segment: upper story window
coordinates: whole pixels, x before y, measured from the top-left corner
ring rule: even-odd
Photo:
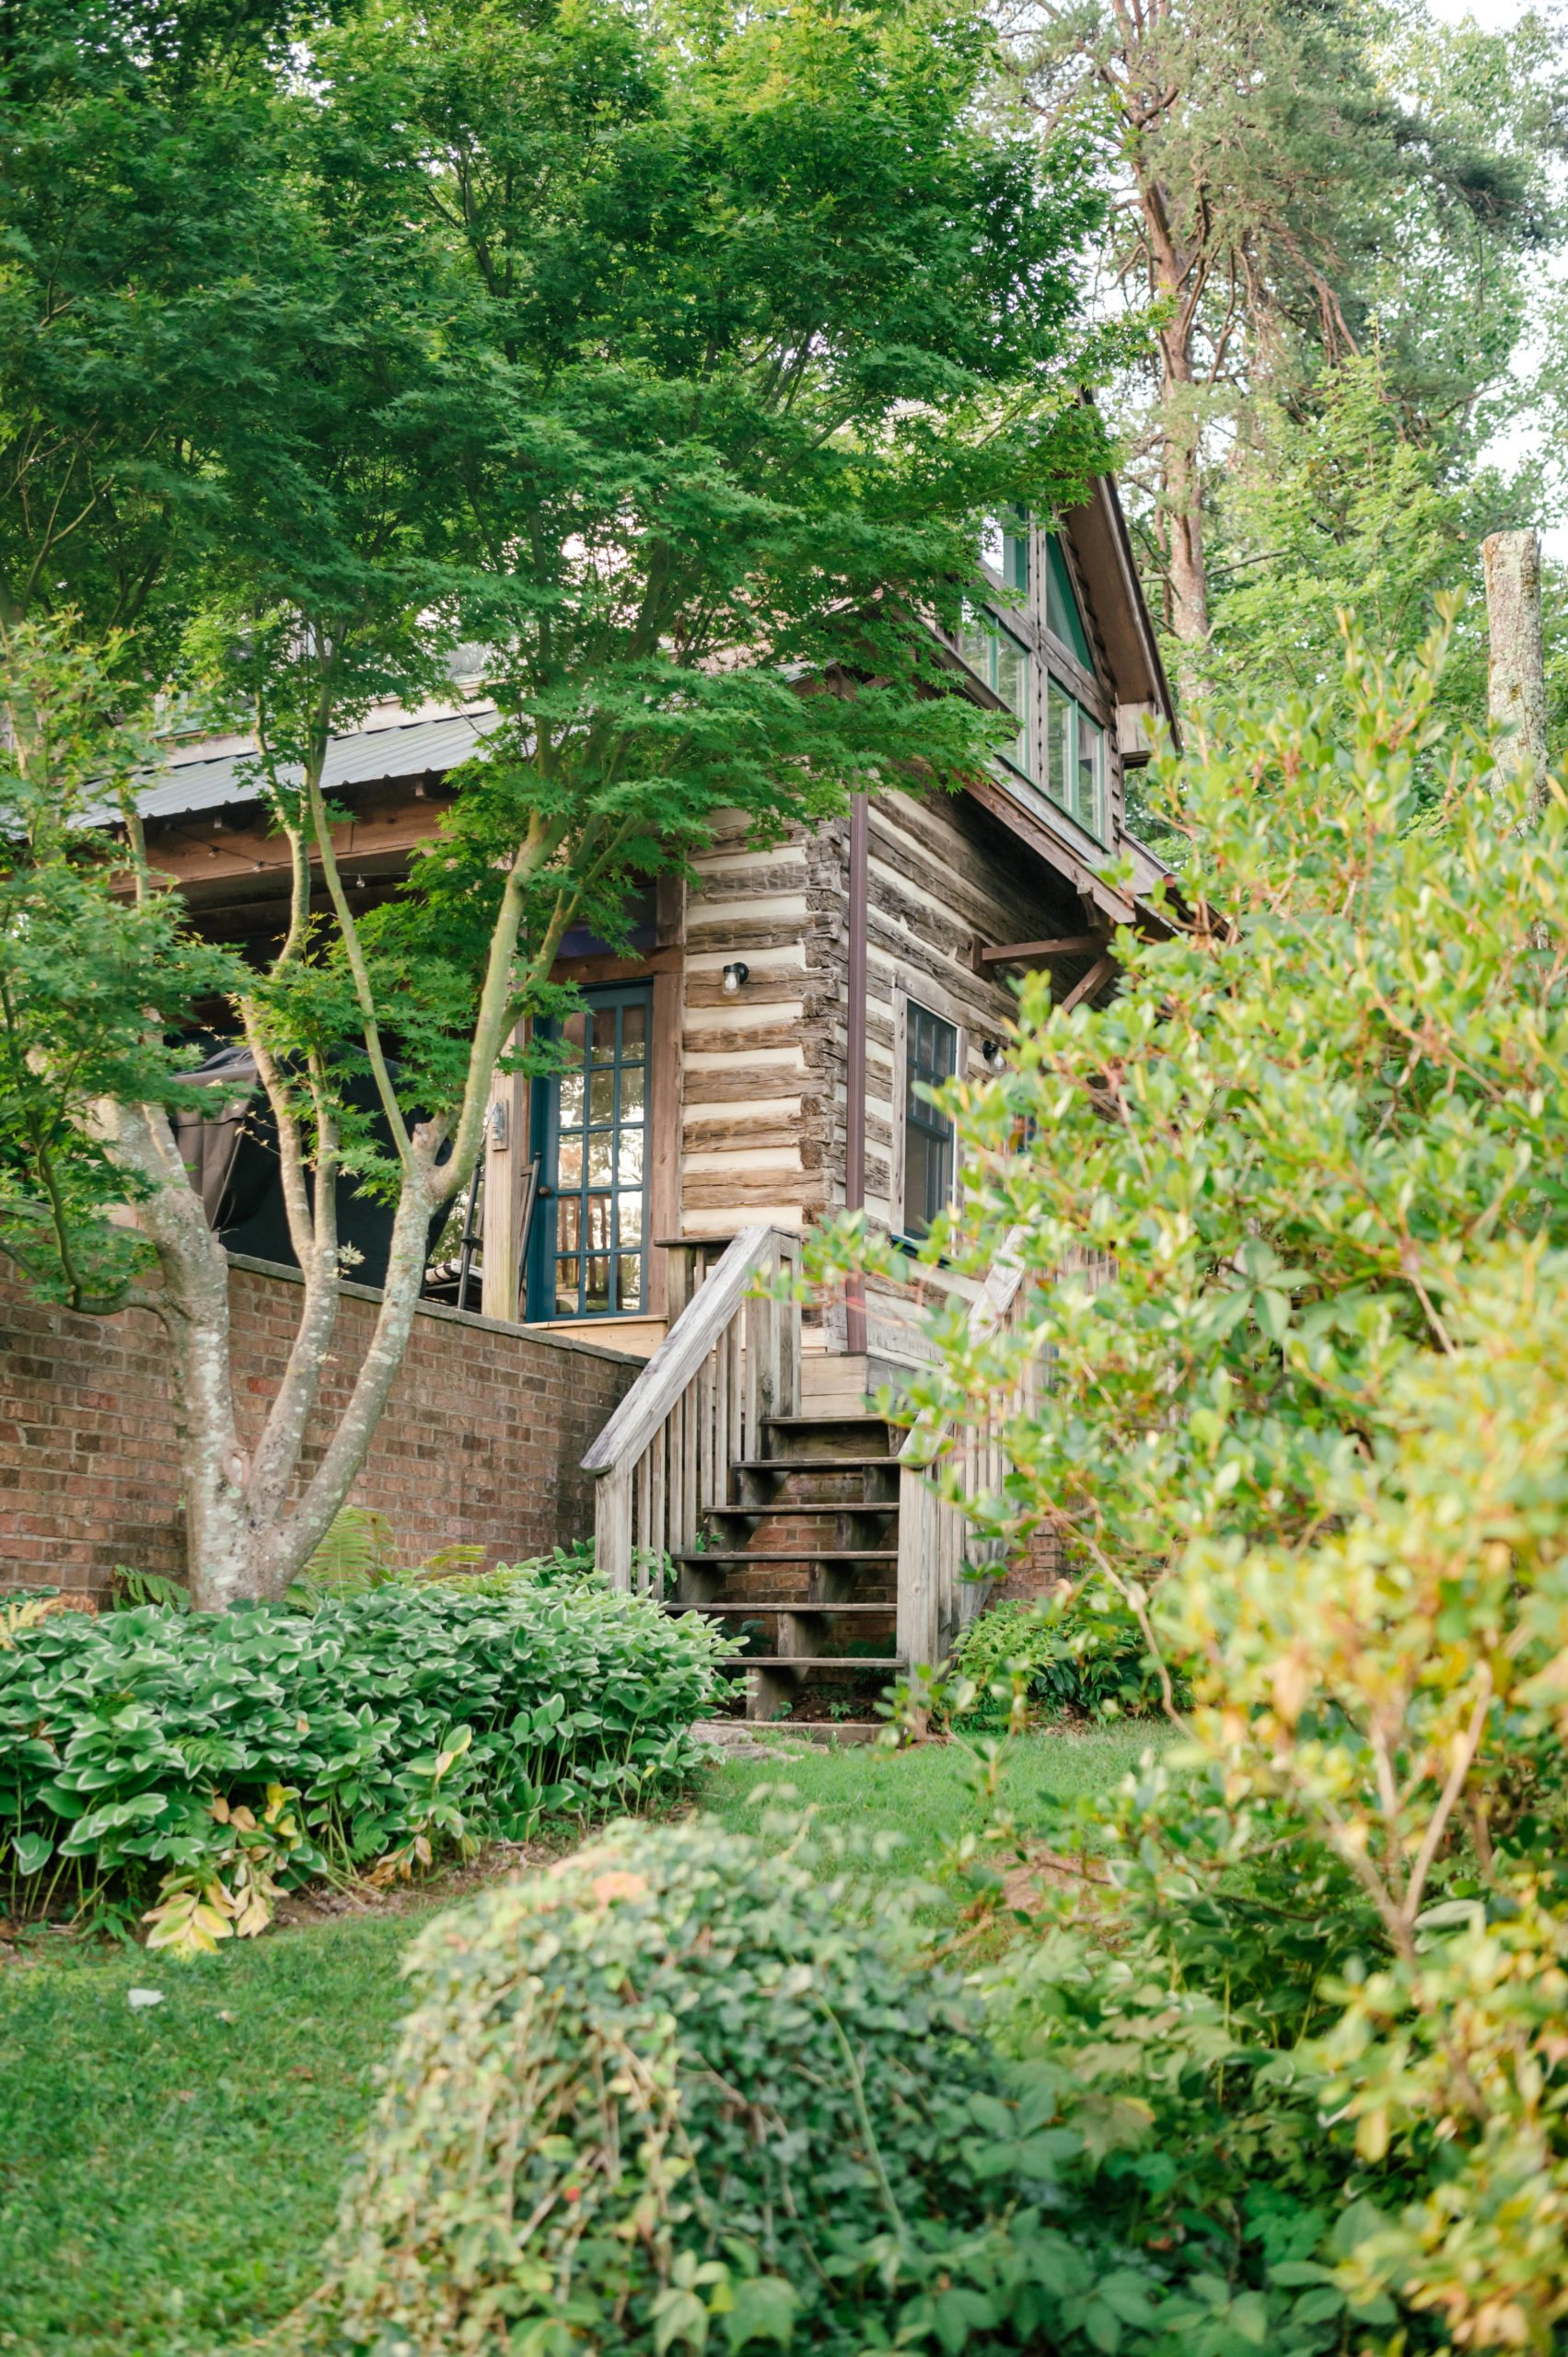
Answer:
[[[1086,670],[1092,673],[1094,668],[1087,634],[1058,536],[1052,532],[1046,540],[1046,620],[1049,630],[1074,653]]]
[[[1098,840],[1106,840],[1106,751],[1104,729],[1055,679],[1047,679],[1045,788],[1051,798]]]
[[[954,1189],[955,1130],[953,1120],[916,1092],[921,1086],[935,1089],[952,1080],[956,1070],[958,1039],[958,1028],[909,999],[905,1010],[904,1140],[903,1232],[910,1237],[926,1236],[940,1213],[951,1203]]]
[[[992,690],[1017,722],[1016,737],[1002,749],[1009,762],[1026,776],[1030,776],[1030,658],[1027,649],[985,611],[965,604],[958,644],[963,659]]]
[[[1028,520],[1018,510],[1011,510],[998,517],[987,518],[982,530],[980,552],[983,563],[1009,587],[1027,595],[1030,585]]]

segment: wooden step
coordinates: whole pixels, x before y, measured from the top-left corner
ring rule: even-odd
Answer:
[[[679,1563],[713,1567],[722,1564],[737,1564],[749,1568],[766,1563],[808,1564],[812,1563],[878,1562],[898,1562],[898,1548],[866,1548],[832,1550],[807,1548],[774,1550],[689,1550],[671,1553],[670,1560]]]
[[[786,1501],[782,1504],[759,1504],[709,1507],[704,1511],[709,1519],[740,1519],[782,1518],[793,1515],[876,1515],[887,1517],[898,1515],[899,1505],[897,1499],[871,1500]]]
[[[865,1614],[889,1618],[896,1615],[896,1599],[851,1603],[791,1600],[691,1601],[675,1598],[660,1599],[661,1608],[674,1614],[734,1615],[755,1616],[785,1614],[822,1617]]]
[[[831,1441],[837,1453],[869,1455],[889,1462],[895,1458],[904,1438],[901,1428],[890,1427],[885,1419],[872,1415],[844,1413],[809,1416],[767,1417],[761,1421],[769,1459],[794,1462],[817,1441]]]
[[[837,1472],[863,1470],[869,1468],[885,1472],[897,1470],[897,1460],[888,1457],[833,1456],[807,1457],[765,1457],[732,1461],[732,1471],[781,1476],[809,1472]]]

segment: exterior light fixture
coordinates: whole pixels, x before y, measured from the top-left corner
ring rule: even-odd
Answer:
[[[743,961],[727,964],[723,968],[722,986],[725,994],[734,996],[749,979],[749,968]]]
[[[982,1058],[988,1068],[994,1070],[999,1066],[1002,1057],[1002,1049],[1000,1043],[992,1039],[982,1041],[981,1050]]]

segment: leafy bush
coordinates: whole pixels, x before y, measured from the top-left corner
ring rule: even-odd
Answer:
[[[1011,2017],[1018,2062],[1066,2085],[1087,2050],[1146,2138],[1126,2161],[1163,2199],[1129,2220],[1206,2242],[1215,2256],[1198,2346],[1337,2338],[1359,2319],[1416,2345],[1548,2349],[1568,2316],[1568,794],[1558,782],[1501,777],[1476,742],[1446,743],[1434,718],[1437,645],[1394,677],[1352,656],[1348,726],[1330,697],[1193,729],[1194,758],[1162,777],[1180,858],[1181,921],[1162,942],[1119,934],[1116,1000],[1066,1016],[1030,981],[1002,1076],[950,1097],[964,1144],[965,1197],[928,1248],[973,1268],[1012,1251],[1031,1277],[1020,1326],[977,1347],[949,1328],[911,1401],[964,1422],[1010,1397],[1005,1494],[968,1504],[996,1535],[1048,1526],[1123,1596],[1156,1659],[1192,1665],[1186,1744],[1115,1803],[1047,1829],[1052,1850],[1098,1852],[1092,1905],[1116,1910],[1130,1989],[1097,1988],[1078,2037],[1051,1957]],[[1447,773],[1437,808],[1423,808],[1420,782]]]
[[[214,1801],[265,1817],[271,1786],[296,1793],[303,1837],[289,1857],[289,1875],[360,1867],[399,1847],[486,1826],[522,1838],[547,1810],[596,1815],[681,1777],[692,1762],[691,1724],[714,1704],[717,1642],[704,1623],[672,1620],[637,1598],[588,1590],[569,1596],[523,1583],[501,1598],[399,1585],[323,1602],[313,1617],[260,1607],[213,1618],[149,1608],[100,1618],[61,1614],[19,1630],[0,1657],[0,1803],[12,1906],[50,1904],[63,1888],[80,1903],[117,1880],[134,1897],[161,1875],[190,1875],[234,1840]]]
[[[1117,1594],[1101,1586],[1089,1593],[1068,1587],[1059,1596],[1028,1603],[1005,1598],[968,1624],[950,1657],[949,1692],[955,1677],[978,1689],[960,1715],[993,1713],[996,1705],[992,1688],[1021,1673],[1028,1698],[1056,1713],[1075,1712],[1101,1717],[1141,1714],[1159,1706],[1160,1688],[1145,1639],[1133,1614]]]
[[[493,1889],[425,1930],[410,1958],[423,1999],[410,2018],[346,2198],[310,2345],[420,2352],[505,2345],[533,2355],[610,2341],[626,2351],[705,2344],[711,2317],[732,2349],[807,2329],[814,2340],[852,2351],[889,2338],[898,2267],[877,2269],[914,2221],[928,2222],[935,2247],[982,2219],[982,2196],[960,2150],[993,2073],[951,1984],[898,1963],[875,1931],[845,1919],[837,1890],[756,1841],[701,1824],[653,1829],[622,1823],[595,1846],[526,1881]]]

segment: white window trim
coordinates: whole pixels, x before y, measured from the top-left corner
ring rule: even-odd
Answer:
[[[954,1078],[961,1080],[968,1077],[970,1038],[967,1023],[944,993],[922,982],[911,987],[900,979],[895,981],[893,1141],[890,1193],[891,1232],[895,1237],[910,1239],[905,1221],[908,1012],[910,1003],[954,1028],[957,1033]],[[950,1207],[955,1207],[962,1201],[959,1158],[955,1139],[953,1182]]]

